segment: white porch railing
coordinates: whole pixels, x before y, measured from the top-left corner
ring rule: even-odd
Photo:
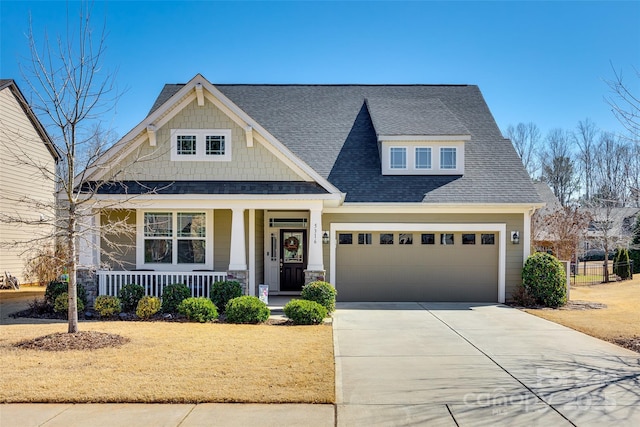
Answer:
[[[119,291],[124,285],[131,284],[137,284],[143,287],[146,295],[161,297],[165,286],[176,283],[182,283],[188,286],[193,297],[209,297],[210,287],[214,282],[226,280],[227,272],[171,272],[149,271],[107,271],[101,270],[97,272],[99,287],[99,295],[117,296]]]

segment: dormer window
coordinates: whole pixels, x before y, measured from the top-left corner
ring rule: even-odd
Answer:
[[[390,147],[390,169],[407,169],[407,149],[404,147]]]
[[[231,129],[171,129],[171,161],[231,161]]]
[[[440,169],[457,169],[456,156],[457,149],[454,147],[440,147]]]
[[[407,137],[403,138],[386,136],[387,139],[379,141],[379,145],[382,165],[382,175],[464,175],[464,155],[465,139],[457,140],[453,139],[435,138],[431,140],[427,138],[422,139]]]
[[[431,147],[415,147],[415,169],[432,169],[431,151]]]

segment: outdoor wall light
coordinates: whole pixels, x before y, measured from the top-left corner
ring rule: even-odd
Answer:
[[[520,235],[518,231],[511,231],[511,242],[514,244],[519,244],[520,242]]]
[[[328,244],[330,240],[329,235],[327,231],[323,231],[322,240],[323,244]]]

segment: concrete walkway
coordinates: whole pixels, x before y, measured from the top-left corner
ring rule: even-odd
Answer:
[[[0,426],[166,426],[173,427],[222,425],[227,426],[401,426],[405,425],[464,426],[538,425],[543,426],[640,425],[640,355],[506,306],[492,304],[412,303],[341,303],[333,321],[336,364],[336,405],[180,404],[6,404],[0,405]]]
[[[402,425],[469,426],[531,425],[550,426],[576,425],[581,426],[599,425],[640,426],[640,355],[556,324],[502,305],[488,304],[431,303],[342,303],[334,319],[334,334],[337,380],[337,425],[398,426]]]

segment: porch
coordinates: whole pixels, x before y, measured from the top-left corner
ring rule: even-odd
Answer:
[[[124,285],[131,284],[136,284],[143,287],[146,295],[161,298],[165,286],[175,283],[181,283],[187,285],[191,292],[191,297],[210,297],[210,287],[214,282],[227,280],[228,274],[225,272],[177,272],[135,271],[97,271],[99,295],[117,296],[119,291]]]

